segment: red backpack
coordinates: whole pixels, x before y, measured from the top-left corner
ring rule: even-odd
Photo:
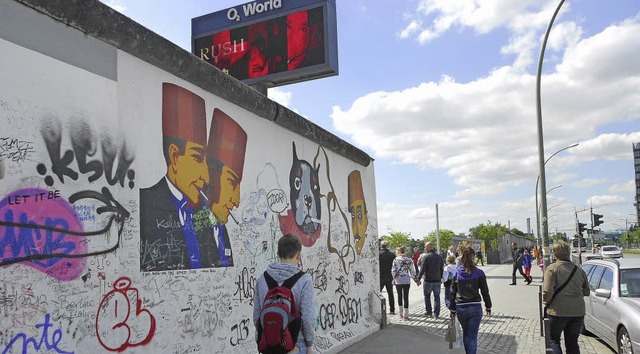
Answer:
[[[282,354],[287,353],[293,350],[297,341],[301,326],[301,318],[297,308],[291,287],[305,274],[302,270],[286,280],[279,286],[277,282],[265,271],[264,276],[269,289],[266,295],[260,311],[260,319],[258,325],[258,352],[265,354]]]

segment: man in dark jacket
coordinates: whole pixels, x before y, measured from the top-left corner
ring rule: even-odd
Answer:
[[[380,274],[380,292],[385,286],[388,295],[390,314],[395,314],[395,302],[392,284],[392,276],[391,271],[393,260],[395,259],[395,255],[388,249],[388,241],[381,241],[381,249],[379,254]]]
[[[512,245],[513,270],[512,273],[512,282],[508,285],[516,285],[516,272],[518,271],[525,279],[528,286],[532,282],[532,278],[526,275],[523,270],[523,265],[521,256],[523,255],[523,250],[519,248],[515,242],[513,242]]]
[[[432,313],[438,319],[440,312],[440,303],[441,281],[444,269],[444,264],[441,257],[434,251],[432,242],[427,242],[425,245],[425,254],[420,265],[420,271],[418,275],[419,281],[424,275],[424,283],[423,290],[426,312],[427,317],[432,317]],[[433,311],[430,298],[433,291],[434,297]]]

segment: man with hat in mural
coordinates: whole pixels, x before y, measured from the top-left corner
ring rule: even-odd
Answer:
[[[194,210],[203,202],[202,191],[209,182],[209,174],[205,156],[206,132],[206,123],[205,102],[201,97],[186,89],[170,83],[162,83],[162,114],[163,152],[167,168],[166,175],[154,186],[140,190],[140,258],[142,271],[149,271],[183,269],[193,269],[213,267],[216,262],[216,254],[207,250],[207,240],[211,237],[210,232],[198,233],[194,227]]]
[[[209,177],[209,183],[206,191],[207,203],[209,209],[213,214],[212,230],[216,244],[218,262],[217,266],[226,267],[233,266],[233,257],[231,244],[226,226],[230,216],[237,225],[237,221],[230,211],[239,206],[240,192],[240,183],[242,179],[247,139],[247,134],[240,125],[224,112],[216,108],[214,112],[206,151]]]
[[[368,219],[367,210],[362,186],[360,170],[353,170],[348,177],[348,197],[349,211],[351,215],[352,224],[351,224],[356,253],[359,255],[361,252],[364,244],[365,234],[368,224]]]

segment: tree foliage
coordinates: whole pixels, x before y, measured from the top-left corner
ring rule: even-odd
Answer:
[[[455,235],[453,231],[446,229],[442,229],[439,231],[440,237],[440,249],[445,250],[452,245],[452,240]],[[437,236],[436,231],[432,231],[423,239],[423,244],[427,242],[432,242],[435,248],[437,245]]]
[[[485,246],[490,250],[497,250],[499,241],[499,237],[503,236],[509,232],[508,228],[502,224],[498,223],[493,224],[491,221],[487,221],[487,223],[482,223],[475,227],[469,229],[470,237],[477,239],[484,240]]]
[[[394,231],[391,229],[389,229],[387,234],[382,236],[381,239],[389,242],[389,247],[394,248],[408,245],[411,245],[410,239],[411,233],[402,232],[398,231]]]

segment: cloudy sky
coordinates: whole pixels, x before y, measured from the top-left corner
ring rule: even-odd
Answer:
[[[535,189],[538,172],[538,143],[535,93],[537,65],[542,38],[559,0],[337,0],[339,76],[270,89],[268,96],[369,153],[375,160],[379,232],[402,231],[420,239],[436,228],[435,204],[439,206],[440,228],[462,233],[484,221],[498,222],[527,232],[527,218],[535,231]],[[574,233],[576,212],[581,223],[589,223],[589,208],[604,216],[603,230],[620,230],[636,219],[634,169],[632,145],[640,140],[640,0],[568,0],[563,6],[549,36],[542,75],[542,100],[545,158],[574,143],[580,144],[553,157],[546,165],[550,232]],[[107,4],[189,51],[192,18],[237,5],[245,1],[103,0]]]

